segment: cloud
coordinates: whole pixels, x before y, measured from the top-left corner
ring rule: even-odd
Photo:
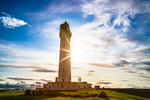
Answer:
[[[21,89],[26,89],[24,90],[28,89],[31,89],[31,85],[33,84],[22,84],[18,83],[16,84],[6,83],[2,83],[4,84],[0,84],[0,88],[7,89],[16,89],[20,88]],[[34,85],[34,87],[35,87],[35,86]]]
[[[129,70],[128,70],[123,72],[125,73],[129,73],[133,74],[137,72]]]
[[[140,74],[139,76],[146,79],[150,79],[150,76],[148,75],[144,75]]]
[[[131,63],[125,60],[121,60],[117,63],[115,63],[115,66],[122,66],[130,64]]]
[[[82,10],[85,14],[85,16],[90,15],[95,15],[97,21],[98,21],[100,25],[102,24],[106,25],[113,24],[113,26],[121,26],[121,25],[125,26],[129,26],[130,24],[130,20],[128,18],[129,16],[133,16],[139,12],[139,10],[137,6],[135,6],[134,1],[129,0],[123,1],[125,0],[117,0],[113,1],[109,0],[93,0],[89,2],[88,2],[83,5],[82,6]]]
[[[16,18],[14,18],[7,14],[3,12],[1,13],[5,15],[6,16],[1,16],[0,19],[1,21],[5,27],[6,28],[13,28],[22,26],[27,25],[27,22],[25,22],[22,20],[20,20]]]
[[[24,80],[31,81],[29,80],[33,80],[35,79],[27,78],[22,78],[10,77],[6,77],[9,79],[19,81]]]
[[[127,85],[132,88],[137,88],[146,89],[150,89],[150,87],[148,86],[140,86],[132,84]]]
[[[7,79],[15,80],[16,81],[20,81],[20,83],[25,84],[24,80],[25,81],[37,81],[48,82],[52,82],[52,80],[43,79],[39,79],[29,78],[15,77],[7,77]]]
[[[112,84],[112,82],[98,82],[95,84],[106,84],[104,85]]]
[[[39,68],[31,71],[40,72],[47,72],[45,73],[49,72],[54,73],[58,71],[46,69],[44,68]]]
[[[88,70],[88,74],[86,75],[91,75],[96,71],[92,70]]]
[[[111,64],[107,64],[95,63],[88,63],[88,64],[93,66],[100,67],[113,68],[115,66]]]
[[[137,68],[140,70],[144,70],[148,72],[150,72],[150,67],[145,67],[143,68]]]
[[[74,1],[74,4],[70,4],[72,3],[68,1],[64,2],[65,0],[62,2],[64,3],[60,3],[58,4],[57,2],[57,5],[51,5],[46,9],[44,13],[45,13],[49,14],[47,13],[56,14],[60,13],[58,14],[62,13],[66,13],[78,10],[79,8],[78,4],[75,4],[75,2],[78,3],[76,2],[80,3],[78,2],[82,3],[80,1],[76,1],[72,0]],[[57,7],[58,6],[60,7]],[[52,13],[52,11],[53,11],[53,12]],[[44,15],[45,15],[46,14],[44,14]]]
[[[0,79],[0,81],[4,81],[6,80]]]
[[[96,72],[94,70],[90,70],[87,72]]]
[[[88,64],[93,66],[100,67],[113,68],[122,67],[126,66],[130,64],[135,64],[133,62],[129,62],[125,60],[120,60],[120,61],[112,63],[107,63],[109,64],[105,63],[107,64],[103,63],[88,63]]]
[[[19,65],[7,64],[0,64],[0,68],[5,68],[9,67],[16,68],[35,68],[35,66],[27,66]]]
[[[62,16],[60,15],[65,14],[72,13],[80,11],[81,7],[79,5],[84,1],[76,0],[70,0],[72,1],[64,0],[62,1],[56,0],[54,1],[47,5],[49,6],[45,7],[45,9],[43,9],[37,12],[32,12],[27,14],[31,16],[34,18],[36,17],[37,18],[32,20],[38,20],[36,19],[40,20],[47,19],[45,20],[49,19],[52,19],[56,17],[58,18],[57,14],[58,15]]]
[[[54,73],[58,71],[47,69],[49,68],[44,68],[41,66],[42,67],[36,66],[26,66],[20,65],[6,64],[0,64],[0,68],[5,68],[9,67],[16,68],[24,68],[33,69],[30,71],[37,72],[41,72],[50,73],[48,72]]]
[[[79,67],[72,67],[72,69],[82,69]]]
[[[146,13],[142,14],[144,13],[136,15],[136,17],[131,19],[132,21],[132,25],[130,26],[126,35],[129,40],[134,42],[141,43],[149,44],[150,40],[149,38],[150,34],[149,26],[150,22],[150,12],[148,13]]]
[[[0,57],[1,62],[0,65],[1,68],[11,67],[16,68],[30,68],[37,69],[37,67],[40,68],[40,67],[43,68],[43,66],[46,67],[53,67],[58,65],[53,62],[56,62],[57,58],[57,54],[48,50],[39,50],[27,47],[22,46],[15,44],[9,43],[11,44],[0,44],[0,54],[5,55]],[[50,59],[52,60],[49,60]],[[54,63],[51,63],[52,62]]]
[[[59,37],[58,38],[59,29],[59,25],[63,23],[65,21],[62,19],[58,18],[58,19],[53,21],[49,21],[43,24],[44,25],[35,26],[36,28],[35,32],[36,30],[38,34],[39,33],[40,36],[43,36],[47,38],[54,39],[58,39]]]
[[[41,82],[35,82],[35,84],[44,84]]]
[[[39,80],[39,81],[50,82],[52,82],[52,80],[40,79]]]
[[[130,81],[128,80],[120,80],[124,82]]]
[[[26,84],[26,82],[22,81],[19,82],[22,84]]]
[[[150,61],[144,61],[146,62],[142,62],[142,64],[150,66],[148,65],[150,65]]]
[[[149,1],[135,0],[95,0],[90,0],[92,1],[87,1],[81,6],[82,8],[82,10],[85,16],[92,15],[96,16],[93,22],[95,22],[95,27],[103,28],[104,27],[108,29],[108,30],[113,28],[112,32],[111,30],[111,34],[112,34],[114,30],[118,30],[118,33],[116,34],[120,34],[125,38],[132,42],[139,43],[145,43],[149,44],[150,38],[149,39],[150,33],[149,29],[150,19],[150,5],[149,7],[150,2]],[[100,26],[102,27],[99,27]]]
[[[148,46],[144,45],[146,46],[141,46],[135,49],[133,53],[146,53],[150,52],[150,46]]]
[[[39,61],[37,62],[44,63],[46,61],[47,64],[50,64],[48,59],[52,59],[53,62],[56,58],[57,52],[56,54],[57,50],[53,52],[48,50],[40,50],[35,48],[31,48],[29,47],[16,44],[12,43],[8,43],[4,44],[0,43],[0,53],[1,53],[6,56],[2,56],[4,57],[8,57],[9,56],[10,58],[20,58],[16,60],[20,61],[19,60],[19,59],[23,59],[23,58],[27,60],[28,59],[29,59],[28,61],[29,63],[31,59],[31,62],[33,59],[33,61],[37,60]],[[38,60],[39,58],[41,60]],[[10,59],[12,60],[14,59]],[[52,47],[53,49],[53,46]]]

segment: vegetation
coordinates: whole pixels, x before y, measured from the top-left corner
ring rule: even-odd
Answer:
[[[0,92],[0,100],[149,100],[149,98],[137,96],[136,95],[132,95],[124,93],[111,90],[80,90],[78,91],[50,91],[47,93],[46,91],[44,92],[48,94],[39,95],[41,94],[32,95],[34,94],[30,95],[26,95],[25,92],[26,91],[6,91]],[[101,98],[100,95],[102,92],[103,91],[107,94],[108,97],[106,98]],[[33,91],[29,91],[32,92],[33,94]],[[40,91],[43,92],[45,91]],[[57,95],[58,94],[60,95]]]
[[[115,91],[129,94],[133,95],[137,95],[138,96],[150,98],[150,90],[148,89],[115,89]]]

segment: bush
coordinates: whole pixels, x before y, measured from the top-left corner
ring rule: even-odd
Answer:
[[[108,98],[108,96],[103,90],[99,95],[98,97],[103,98]]]
[[[32,95],[32,90],[26,90],[25,93],[25,95]]]

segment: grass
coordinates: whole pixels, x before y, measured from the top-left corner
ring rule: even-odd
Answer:
[[[0,92],[0,100],[149,100],[150,98],[140,97],[141,96],[132,95],[124,93],[114,91],[110,90],[104,90],[102,91],[106,92],[109,97],[108,98],[108,99],[99,98],[98,96],[93,96],[91,95],[97,94],[97,95],[101,93],[102,90],[80,90],[78,91],[73,91],[75,92],[71,91],[73,92],[65,91],[61,92],[61,93],[66,95],[65,97],[63,96],[51,97],[47,95],[43,96],[39,95],[35,96],[36,95],[23,95],[26,93],[23,91],[14,91]]]

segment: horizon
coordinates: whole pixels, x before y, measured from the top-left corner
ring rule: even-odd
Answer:
[[[8,83],[11,85],[16,84],[29,86],[28,85],[34,84],[39,87],[46,82],[54,82],[56,77],[58,76],[60,43],[59,33],[60,25],[66,21],[69,25],[72,33],[71,42],[71,70],[72,82],[77,82],[79,76],[84,81],[90,83],[94,86],[99,85],[106,88],[135,88],[150,89],[150,29],[149,31],[150,23],[150,0],[78,0],[48,0],[40,1],[32,0],[28,1],[24,0],[2,0],[0,3],[0,82],[1,86]]]

